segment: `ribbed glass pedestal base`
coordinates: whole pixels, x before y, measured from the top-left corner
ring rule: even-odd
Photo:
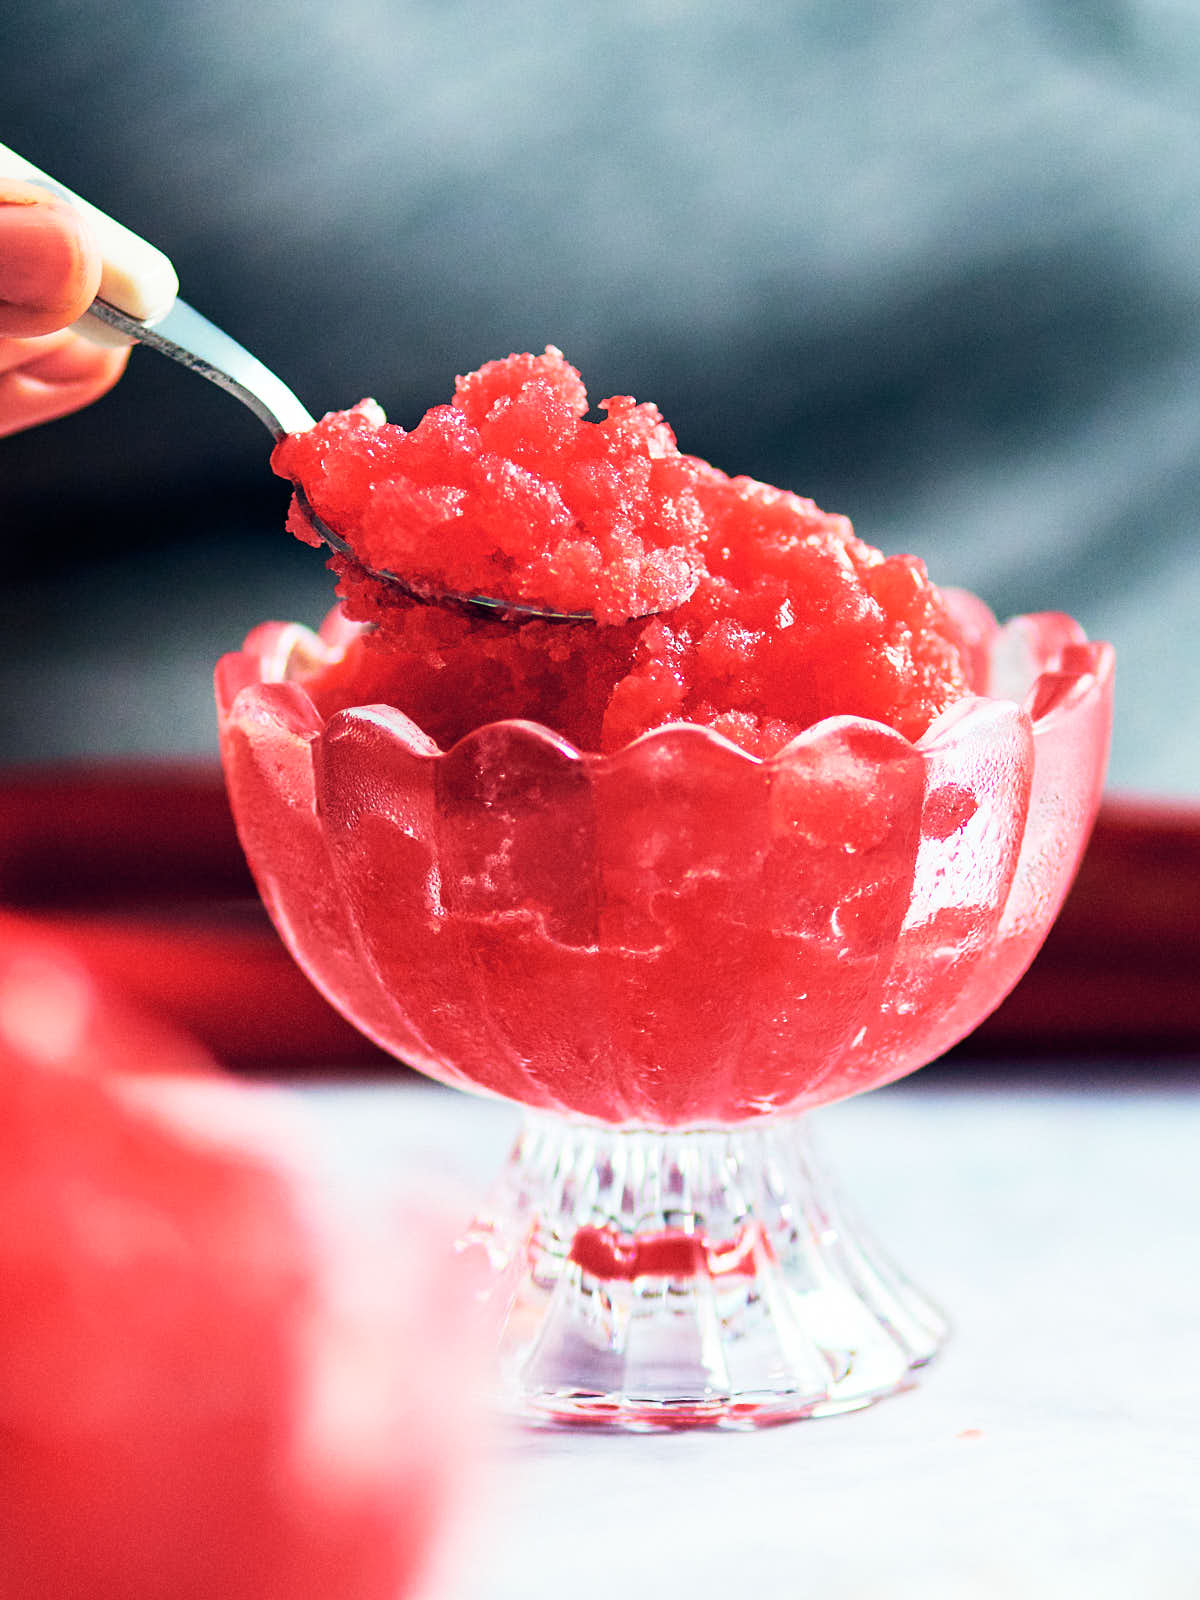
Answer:
[[[489,1203],[462,1243],[484,1251],[501,1320],[501,1372],[507,1406],[531,1420],[635,1429],[711,1426],[745,1428],[859,1408],[910,1384],[912,1371],[936,1353],[946,1333],[943,1319],[852,1224],[811,1155],[800,1118],[718,1131],[619,1130],[544,1116],[530,1116]]]

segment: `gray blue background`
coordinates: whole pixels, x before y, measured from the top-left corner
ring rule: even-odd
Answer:
[[[936,580],[973,587],[999,612],[1064,608],[1119,648],[1120,688],[1112,786],[1180,798],[1200,794],[1200,675],[1193,622],[1200,600],[1200,6],[1178,0],[832,0],[733,7],[700,0],[505,5],[474,0],[100,5],[8,0],[0,24],[0,138],[160,245],[177,263],[185,296],[277,368],[315,412],[374,395],[405,425],[448,396],[454,374],[507,351],[558,344],[582,370],[594,398],[625,391],[659,402],[685,449],[812,496],[877,545],[924,554]],[[266,432],[232,401],[144,350],[113,396],[80,416],[0,442],[0,518],[8,572],[0,597],[0,761],[212,751],[211,662],[264,616],[318,620],[331,593],[320,559],[281,532],[286,492],[268,473]]]

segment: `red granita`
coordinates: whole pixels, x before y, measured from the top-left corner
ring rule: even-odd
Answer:
[[[313,509],[351,545],[363,567],[399,573],[434,592],[478,593],[593,614],[599,623],[517,622],[423,605],[368,577],[353,560],[334,558],[346,614],[376,625],[309,685],[320,713],[377,700],[398,705],[445,748],[481,723],[516,716],[545,723],[585,749],[612,751],[652,728],[683,721],[709,726],[756,755],[768,756],[824,717],[846,713],[881,721],[913,740],[972,684],[961,636],[917,558],[884,556],[855,537],[850,523],[789,492],[725,473],[680,451],[656,408],[622,397],[605,400],[603,420],[586,420],[587,395],[577,372],[552,347],[542,356],[514,355],[458,380],[452,404],[432,409],[411,433],[387,423],[373,401],[327,417],[309,432],[284,440],[273,457],[277,471],[303,486]],[[313,537],[301,511],[294,508],[290,526],[302,537]]]

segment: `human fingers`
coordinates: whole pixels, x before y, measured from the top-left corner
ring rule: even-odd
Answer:
[[[72,338],[71,329],[62,329],[49,334],[24,338],[0,338],[0,376],[24,367],[66,347]]]
[[[100,251],[85,220],[70,203],[36,184],[0,177],[0,336],[30,337],[66,327],[84,313],[98,291],[102,267]]]
[[[0,437],[73,412],[101,397],[117,382],[128,358],[128,347],[100,347],[65,328],[57,333],[28,339],[0,340]]]

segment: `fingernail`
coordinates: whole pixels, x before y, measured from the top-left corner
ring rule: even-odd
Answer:
[[[51,202],[61,203],[62,197],[50,185],[31,180],[0,176],[0,205],[11,205],[25,207],[42,205]]]

